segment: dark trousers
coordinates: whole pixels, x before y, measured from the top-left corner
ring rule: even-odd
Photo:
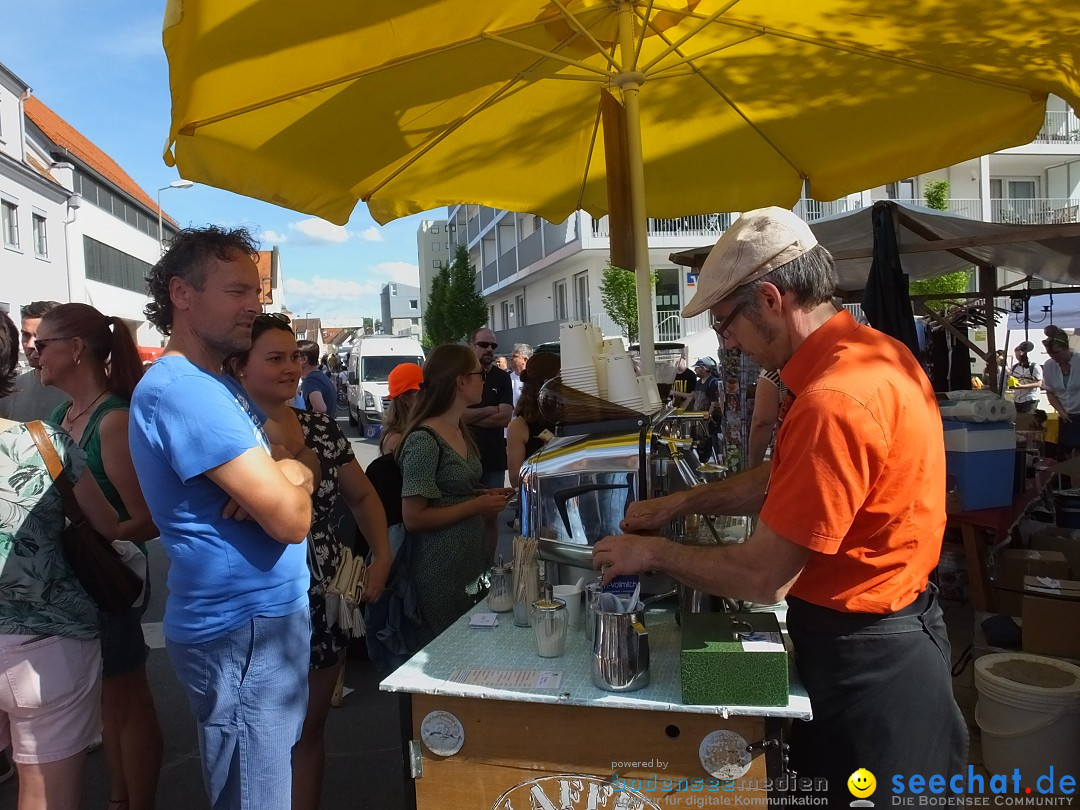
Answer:
[[[871,798],[879,808],[888,804],[894,775],[909,776],[966,773],[968,738],[965,722],[952,694],[950,648],[935,587],[931,585],[912,605],[889,615],[841,613],[788,596],[788,629],[796,650],[798,671],[811,699],[813,718],[810,722],[795,722],[792,734],[792,765],[801,777],[825,777],[828,781],[829,807],[847,806],[854,798],[847,788],[848,777],[860,767],[871,771],[877,779],[877,791]]]

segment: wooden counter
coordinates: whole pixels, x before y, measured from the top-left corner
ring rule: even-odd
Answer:
[[[789,701],[785,707],[687,706],[681,703],[679,673],[679,632],[671,610],[647,612],[651,656],[650,685],[636,692],[617,694],[595,688],[590,681],[591,654],[583,630],[571,630],[565,656],[554,659],[538,658],[531,628],[515,628],[511,614],[500,614],[498,628],[470,628],[468,614],[383,682],[381,689],[406,694],[411,710],[412,760],[421,759],[422,775],[415,780],[416,807],[487,810],[516,787],[513,795],[499,804],[499,809],[547,807],[538,797],[546,796],[552,807],[615,807],[621,791],[627,807],[650,807],[632,793],[610,785],[615,775],[661,809],[733,803],[736,796],[755,797],[760,803],[782,775],[780,744],[785,718],[810,719],[810,703],[792,667]],[[735,780],[717,780],[700,765],[699,747],[706,735],[721,730],[733,731],[752,744],[775,741],[755,750],[748,773]],[[466,673],[479,670],[559,673],[559,687],[552,689],[511,686],[496,687],[462,682]],[[448,756],[437,756],[422,739],[421,725],[431,712],[449,712],[461,722],[463,741],[444,715],[433,715],[428,727],[436,726],[435,747],[460,745],[460,750]],[[595,804],[606,794],[608,803]],[[473,612],[487,612],[483,604]]]

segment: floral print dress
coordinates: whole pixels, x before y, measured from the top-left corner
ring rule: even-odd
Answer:
[[[97,608],[77,580],[62,551],[60,539],[65,519],[60,495],[30,434],[24,425],[16,423],[0,434],[0,634],[51,635],[83,639],[97,638],[99,634]],[[46,423],[45,428],[64,465],[65,473],[74,483],[86,467],[86,456],[67,433]]]
[[[348,645],[351,636],[337,625],[329,625],[326,604],[326,589],[335,576],[341,563],[343,544],[337,539],[332,518],[339,493],[338,474],[339,468],[355,459],[349,440],[344,436],[334,420],[323,414],[294,408],[304,436],[306,446],[315,452],[319,459],[321,474],[320,484],[313,496],[313,520],[309,536],[308,559],[311,578],[309,593],[312,632],[311,669],[324,669],[336,664],[340,651]]]

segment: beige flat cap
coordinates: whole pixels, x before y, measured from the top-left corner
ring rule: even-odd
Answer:
[[[803,255],[819,243],[808,225],[791,211],[777,207],[767,207],[743,213],[720,238],[704,262],[697,284],[698,290],[682,312],[683,317],[692,317],[714,306],[739,287],[763,277],[773,270]]]

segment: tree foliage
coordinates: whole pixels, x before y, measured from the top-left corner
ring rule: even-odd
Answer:
[[[460,244],[455,248],[454,258],[448,266],[443,266],[433,280],[431,291],[425,312],[425,341],[431,346],[462,341],[476,329],[487,322],[488,310],[483,298],[476,290],[476,269],[470,260],[467,248]]]
[[[910,281],[910,294],[915,295],[951,294],[964,292],[969,289],[971,278],[971,271],[965,270],[929,278]],[[949,182],[945,180],[929,181],[924,188],[924,197],[927,207],[937,210],[945,211],[948,207],[949,191]],[[924,302],[929,308],[941,312],[947,305],[947,301],[931,300]]]
[[[603,272],[600,288],[602,306],[610,319],[618,325],[630,343],[638,342],[639,337],[639,325],[636,289],[636,276],[634,271],[614,266],[609,263]],[[654,287],[659,278],[658,272],[654,270],[650,272],[650,288]]]

